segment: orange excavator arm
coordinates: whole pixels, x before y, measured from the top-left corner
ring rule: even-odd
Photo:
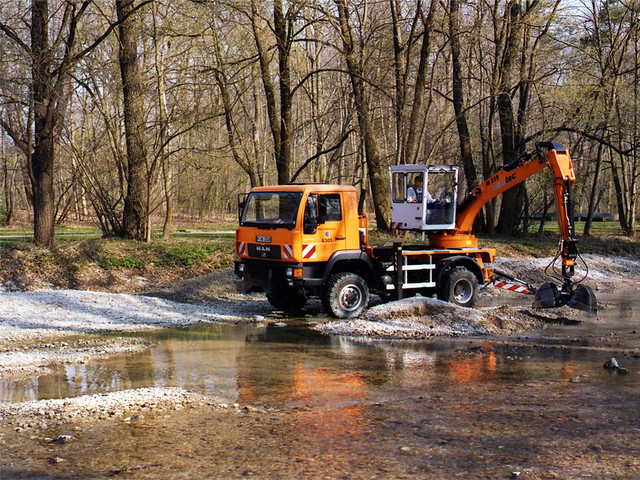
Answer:
[[[470,192],[458,209],[456,220],[456,228],[454,232],[430,236],[434,242],[454,246],[457,240],[460,246],[470,246],[477,241],[471,232],[474,221],[479,211],[486,203],[545,168],[550,168],[552,176],[557,217],[560,234],[560,242],[558,255],[562,260],[561,285],[560,289],[553,284],[547,282],[537,289],[534,306],[544,307],[559,306],[567,304],[588,311],[595,312],[597,308],[595,296],[589,287],[580,285],[575,289],[572,281],[577,251],[571,192],[576,177],[570,156],[561,145],[551,142],[536,143],[536,150],[525,154],[510,164],[504,167]],[[542,153],[542,149],[547,150],[546,154]]]
[[[565,201],[566,190],[571,188],[575,180],[575,175],[570,157],[564,148],[555,143],[539,143],[535,152],[529,152],[523,155],[516,161],[504,167],[484,182],[472,190],[459,207],[456,222],[456,233],[463,234],[468,234],[480,209],[487,203],[494,198],[517,185],[541,170],[548,167],[552,171],[559,225],[562,236],[568,238],[573,236],[569,224],[566,210],[568,206]],[[547,154],[543,155],[539,148],[549,148]]]
[[[480,209],[488,202],[499,195],[512,188],[546,167],[551,170],[554,188],[555,204],[562,246],[563,276],[569,279],[573,274],[573,267],[576,256],[576,242],[573,218],[573,207],[571,197],[571,189],[575,181],[575,174],[570,156],[564,148],[557,143],[548,142],[536,144],[536,150],[523,155],[514,162],[504,167],[469,193],[460,206],[456,220],[456,235],[466,235],[470,234],[474,221]],[[547,149],[546,155],[542,153],[541,149]]]

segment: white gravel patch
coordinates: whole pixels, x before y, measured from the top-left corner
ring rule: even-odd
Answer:
[[[109,332],[149,330],[165,327],[182,327],[211,322],[247,320],[226,308],[178,303],[159,298],[125,294],[116,294],[99,292],[64,290],[45,290],[30,292],[0,292],[0,327],[16,327],[28,329],[42,329],[72,332],[103,333]]]
[[[18,403],[0,403],[0,416],[13,416],[40,417],[48,419],[61,419],[89,415],[107,418],[129,414],[133,410],[152,410],[169,406],[174,409],[181,405],[196,403],[209,403],[213,404],[214,400],[206,396],[177,387],[166,387],[162,388],[145,388],[115,392],[104,394],[86,395],[74,398],[43,400]],[[227,405],[217,404],[221,406]]]
[[[618,280],[625,278],[633,277],[636,282],[640,279],[640,258],[632,257],[621,257],[617,256],[605,257],[598,255],[586,254],[582,256],[587,263],[589,270],[589,274],[588,279],[601,281]]]
[[[68,342],[53,338],[51,343],[46,343],[46,331],[36,330],[44,334],[40,343],[29,343],[33,341],[28,336],[20,337],[22,333],[32,333],[31,329],[12,332],[11,342],[13,346],[2,347],[0,354],[0,379],[21,376],[43,374],[49,371],[51,366],[57,364],[81,364],[97,357],[106,357],[119,354],[129,354],[143,351],[149,348],[148,343],[140,339],[125,338],[111,339],[77,338]],[[10,329],[0,327],[0,335],[5,331]],[[8,343],[7,338],[3,336],[3,341]]]
[[[40,374],[46,372],[51,364],[83,363],[93,358],[142,351],[150,346],[144,340],[123,338],[111,339],[97,337],[93,339],[81,339],[79,335],[117,332],[146,331],[160,328],[181,327],[214,322],[234,322],[249,319],[235,311],[233,303],[220,304],[213,306],[187,304],[154,297],[86,291],[62,290],[44,290],[25,292],[0,292],[0,378]]]

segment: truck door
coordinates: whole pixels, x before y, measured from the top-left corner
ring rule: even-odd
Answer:
[[[423,172],[402,172],[392,172],[392,228],[414,230],[418,230],[425,225],[426,211],[422,187],[417,187],[417,183],[425,184],[425,176]]]
[[[308,213],[315,205],[317,220],[317,228],[315,232],[305,232],[303,237],[302,254],[303,261],[327,261],[335,251],[346,249],[346,242],[345,227],[343,219],[343,202],[340,193],[318,193],[309,195],[306,207],[305,217],[311,217],[313,213]]]

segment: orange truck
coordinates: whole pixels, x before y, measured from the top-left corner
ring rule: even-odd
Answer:
[[[239,227],[236,232],[236,273],[242,278],[245,291],[264,291],[270,303],[278,310],[293,311],[301,309],[310,298],[320,298],[327,313],[336,318],[357,317],[367,306],[372,292],[386,301],[420,293],[470,308],[476,303],[479,287],[506,278],[522,292],[535,294],[534,306],[543,308],[567,305],[591,312],[597,311],[597,301],[591,289],[573,279],[577,254],[571,190],[575,177],[569,154],[559,144],[539,142],[534,153],[527,153],[472,190],[461,203],[457,202],[458,168],[454,166],[402,165],[391,167],[392,228],[428,234],[429,244],[373,246],[368,243],[368,217],[360,211],[356,189],[352,186],[307,183],[257,187],[239,198]],[[477,238],[470,232],[473,222],[483,204],[544,168],[551,168],[561,240],[556,260],[561,260],[561,270],[556,270],[555,261],[549,267],[556,282],[546,282],[535,288],[489,266],[496,256],[495,248],[479,248]]]

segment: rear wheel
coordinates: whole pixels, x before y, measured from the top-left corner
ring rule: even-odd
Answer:
[[[326,285],[323,297],[323,305],[326,311],[332,316],[338,318],[349,318],[356,317],[362,313],[367,306],[369,301],[369,292],[368,287],[364,279],[356,274],[345,272],[332,275],[329,279]]]
[[[463,267],[455,267],[444,272],[442,284],[438,292],[438,299],[446,301],[464,307],[472,307],[477,302],[478,283],[477,278],[470,271]]]

